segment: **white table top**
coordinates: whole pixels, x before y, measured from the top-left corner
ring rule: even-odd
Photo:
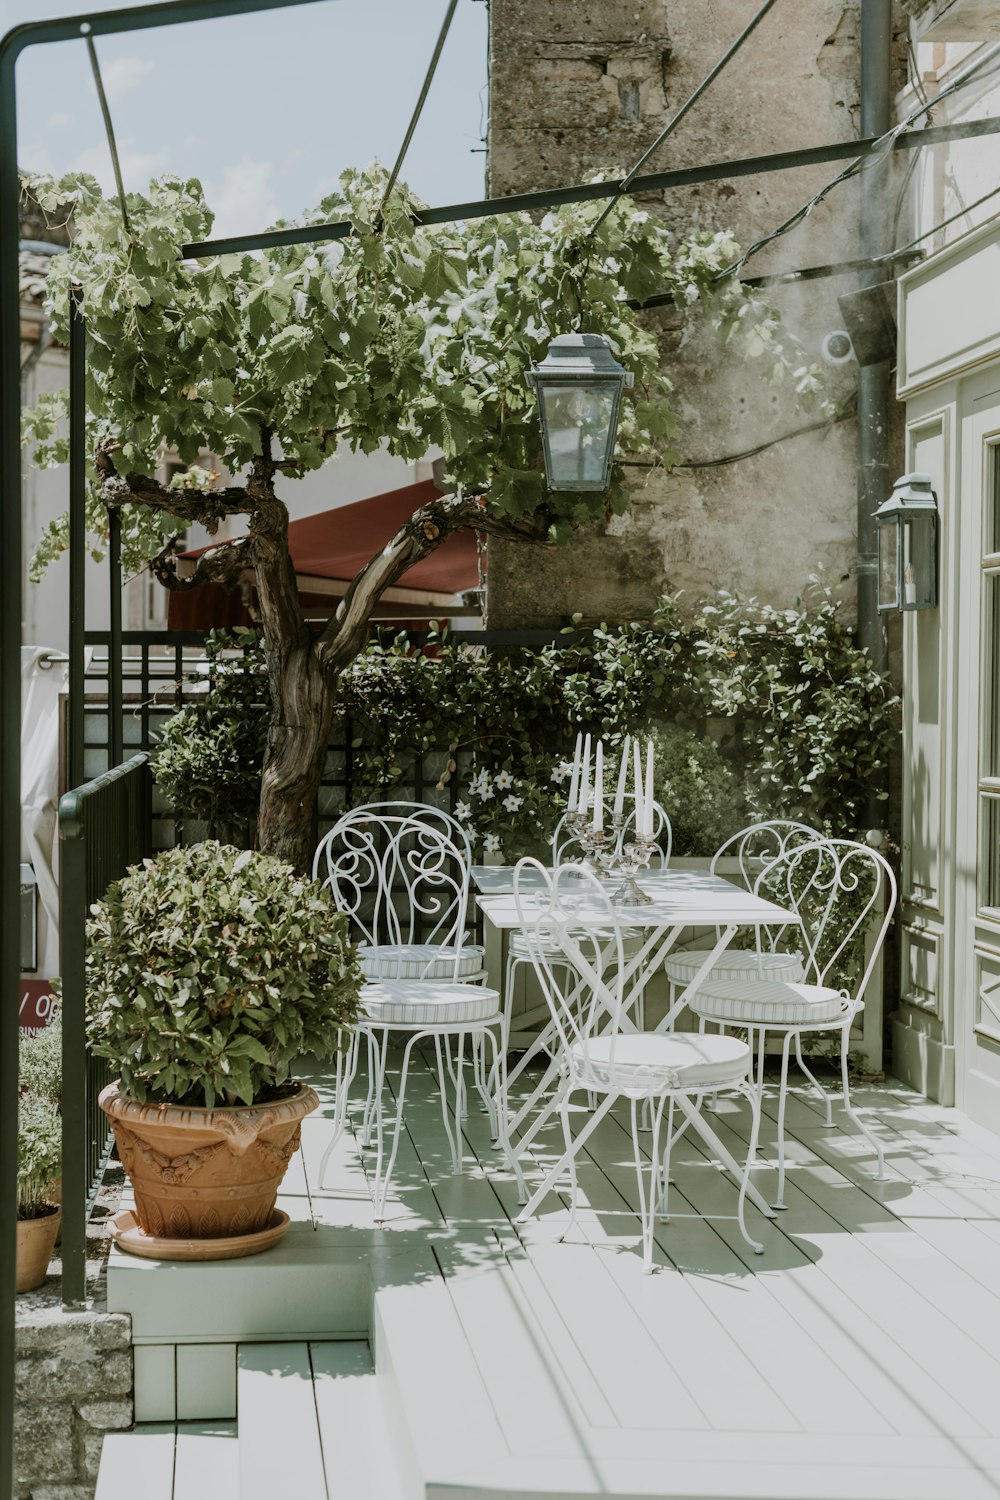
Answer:
[[[799,921],[795,914],[724,879],[701,871],[667,871],[643,872],[638,883],[653,899],[646,905],[620,907],[630,926],[663,927],[676,925],[721,926],[787,925]],[[482,893],[477,899],[484,916],[497,929],[510,930],[522,925],[512,891],[513,866],[486,867],[474,866],[471,875]],[[522,897],[522,906],[528,913],[531,904]],[[619,879],[612,877],[605,883],[616,886]]]

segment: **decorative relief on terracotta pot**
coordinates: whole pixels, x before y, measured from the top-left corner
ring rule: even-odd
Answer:
[[[209,1240],[261,1233],[271,1225],[279,1186],[291,1157],[301,1142],[301,1118],[319,1105],[318,1097],[311,1088],[300,1084],[287,1098],[257,1105],[211,1110],[172,1105],[144,1105],[120,1093],[117,1085],[111,1085],[102,1092],[100,1103],[112,1121],[122,1161],[135,1191],[135,1216],[143,1233],[161,1239]]]

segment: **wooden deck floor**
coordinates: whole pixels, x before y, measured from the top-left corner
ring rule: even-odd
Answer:
[[[370,1474],[370,1454],[397,1446],[399,1488],[379,1479],[378,1500],[415,1496],[601,1496],[717,1500],[997,1500],[1000,1495],[1000,1138],[896,1085],[858,1088],[861,1110],[881,1120],[890,1180],[875,1184],[866,1145],[845,1122],[827,1131],[817,1105],[802,1093],[792,1101],[788,1211],[769,1222],[747,1209],[766,1252],[755,1257],[737,1233],[734,1185],[688,1136],[676,1150],[671,1220],[657,1228],[657,1274],[642,1276],[630,1136],[622,1118],[608,1117],[579,1169],[585,1207],[571,1239],[556,1243],[567,1202],[554,1192],[535,1221],[518,1227],[515,1190],[476,1105],[466,1125],[464,1172],[453,1176],[440,1118],[436,1080],[423,1064],[412,1076],[389,1222],[375,1229],[365,1164],[352,1135],[341,1140],[322,1188],[317,1167],[331,1128],[332,1094],[323,1078],[314,1078],[325,1105],[309,1119],[280,1200],[306,1236],[313,1225],[317,1259],[355,1253],[370,1263],[377,1292],[371,1338],[379,1410],[389,1441],[367,1442],[353,1472]],[[340,1496],[354,1418],[341,1411],[348,1383],[322,1384],[302,1352],[304,1377],[287,1385],[288,1420],[317,1427],[308,1443],[336,1457],[317,1481],[316,1500]],[[253,1410],[255,1370],[283,1376],[292,1346],[254,1346],[241,1356],[238,1437],[240,1483],[217,1492],[255,1500],[268,1465],[253,1447],[270,1418]],[[211,1437],[211,1464],[235,1473],[231,1431],[180,1426],[149,1437],[175,1446],[177,1472],[196,1469],[200,1437]],[[745,1150],[747,1110],[723,1099],[716,1126],[737,1157]],[[769,1197],[773,1188],[774,1094],[767,1099],[759,1187]],[[561,1137],[556,1125],[541,1138],[528,1167],[529,1184],[557,1156]],[[196,1500],[204,1490],[174,1482],[176,1500]],[[342,1435],[332,1446],[329,1423],[340,1420]],[[295,1479],[295,1455],[287,1452],[286,1476]]]
[[[577,1493],[760,1497],[891,1497],[944,1500],[1000,1496],[1000,1138],[894,1085],[858,1088],[857,1103],[880,1117],[890,1180],[876,1184],[866,1145],[845,1120],[828,1131],[817,1104],[802,1093],[792,1102],[788,1210],[770,1223],[748,1209],[766,1254],[753,1256],[732,1217],[734,1185],[688,1136],[676,1152],[671,1220],[657,1229],[657,1274],[641,1275],[630,1135],[622,1119],[610,1117],[594,1138],[579,1171],[586,1206],[571,1240],[555,1243],[567,1202],[552,1193],[536,1221],[517,1227],[515,1191],[475,1106],[466,1128],[464,1172],[453,1176],[440,1121],[436,1082],[425,1067],[413,1076],[389,1222],[375,1238],[388,1249],[417,1235],[431,1247],[438,1275],[460,1322],[511,1459],[511,1477],[533,1475],[538,1493]],[[298,1184],[315,1224],[371,1229],[369,1198],[356,1143],[343,1140],[322,1191],[315,1170],[330,1125],[318,1116],[307,1121]],[[715,1124],[736,1155],[743,1154],[748,1116],[738,1101],[721,1101]],[[528,1180],[555,1159],[561,1139],[556,1125],[539,1141]],[[773,1160],[774,1094],[766,1100],[762,1155]],[[755,1179],[767,1197],[774,1181],[770,1166],[759,1167]]]

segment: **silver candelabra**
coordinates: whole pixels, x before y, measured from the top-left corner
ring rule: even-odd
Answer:
[[[652,898],[639,886],[636,876],[639,870],[649,865],[657,845],[638,834],[628,843],[621,842],[622,821],[613,818],[610,837],[603,829],[596,831],[586,813],[575,813],[572,818],[573,832],[583,851],[585,863],[599,876],[619,874],[622,880],[609,898],[616,905],[636,905],[651,904]]]

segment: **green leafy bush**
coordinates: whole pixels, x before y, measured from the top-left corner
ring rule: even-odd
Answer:
[[[706,855],[751,818],[793,817],[847,836],[866,824],[868,795],[898,733],[892,687],[857,646],[840,601],[815,577],[805,598],[784,611],[724,592],[686,613],[678,596],[662,598],[651,621],[577,632],[539,650],[515,652],[458,644],[436,635],[422,652],[405,636],[369,646],[340,677],[339,706],[352,731],[351,798],[355,802],[398,796],[422,758],[424,776],[437,753],[438,793],[457,780],[462,816],[479,849],[509,859],[540,850],[566,806],[564,767],[579,729],[603,736],[611,764],[625,733],[659,734],[658,796],[674,822],[676,853]],[[258,793],[261,756],[216,757],[197,740],[196,726],[188,725],[178,736],[191,746],[217,808]],[[706,721],[719,715],[733,720],[735,735],[723,756],[706,737]],[[196,817],[195,804],[176,782],[170,796],[178,810]],[[239,732],[243,708],[219,711],[234,715],[233,732]],[[251,652],[250,676],[260,669]]]
[[[132,870],[93,907],[87,932],[88,1035],[93,1052],[110,1059],[120,1072],[123,1089],[142,1102],[157,1100],[213,1107],[217,1101],[249,1103],[286,1082],[293,1059],[306,1052],[325,1060],[335,1054],[339,1030],[356,1019],[361,976],[344,915],[337,912],[327,891],[274,858],[209,841],[164,852]]]
[[[219,829],[231,843],[236,841],[236,830],[255,819],[260,795],[261,767],[266,746],[268,722],[266,668],[258,634],[254,630],[211,631],[204,646],[209,671],[205,693],[170,717],[161,733],[152,764],[158,786],[180,816],[205,821]]]
[[[742,780],[713,741],[676,725],[653,732],[656,798],[668,811],[671,820],[674,854],[681,856],[711,853],[747,823],[747,804]]]
[[[61,1104],[62,1078],[62,1030],[60,1022],[57,1019],[34,1034],[22,1033],[19,1039],[19,1090],[47,1099],[58,1109]]]
[[[61,1121],[57,1108],[50,1098],[26,1090],[19,1099],[18,1112],[17,1217],[23,1219],[37,1216],[48,1192],[61,1170]]]

